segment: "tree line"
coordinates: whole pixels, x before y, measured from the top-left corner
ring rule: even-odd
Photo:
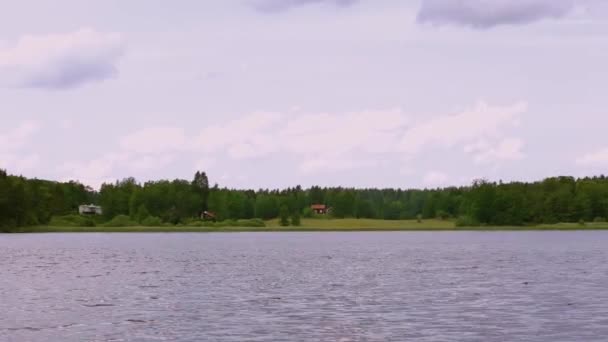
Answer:
[[[6,171],[0,169],[0,231],[7,232],[19,227],[41,225],[48,224],[53,216],[66,215],[75,212],[80,204],[97,202],[99,196],[93,189],[77,182],[56,182],[8,175]]]
[[[112,183],[103,184],[98,192],[78,182],[56,182],[9,175],[0,169],[0,230],[9,231],[25,226],[46,225],[55,217],[76,214],[80,204],[96,203],[103,207],[103,217],[99,219],[108,221],[118,217],[127,217],[135,222],[182,224],[198,218],[203,211],[214,212],[218,221],[256,218],[266,220],[280,218],[283,223],[289,224],[288,217],[298,223],[301,217],[313,217],[310,204],[324,204],[331,208],[331,218],[365,218],[390,220],[409,219],[455,219],[459,225],[518,225],[566,222],[603,221],[608,217],[608,179],[603,176],[589,178],[555,177],[532,183],[516,182],[507,183],[478,180],[469,186],[434,189],[363,189],[313,186],[307,189],[298,186],[281,190],[241,190],[211,186],[205,172],[197,172],[191,180],[163,180],[140,183],[131,177]]]

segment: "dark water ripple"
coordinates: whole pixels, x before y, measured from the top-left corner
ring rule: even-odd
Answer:
[[[410,341],[608,341],[608,232],[499,232],[409,233],[119,234],[86,234],[0,235],[0,341]]]

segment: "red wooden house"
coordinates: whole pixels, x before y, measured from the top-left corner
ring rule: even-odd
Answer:
[[[328,214],[329,210],[329,208],[324,204],[312,204],[310,208],[315,214],[324,215]]]

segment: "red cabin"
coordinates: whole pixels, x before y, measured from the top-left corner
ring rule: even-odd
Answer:
[[[311,210],[316,214],[322,215],[326,215],[328,213],[329,209],[325,204],[314,204],[312,205],[311,206]]]

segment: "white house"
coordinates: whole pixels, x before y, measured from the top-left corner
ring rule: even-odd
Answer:
[[[79,208],[79,214],[82,215],[102,215],[103,211],[101,206],[98,206],[91,204],[87,205],[80,205]]]

